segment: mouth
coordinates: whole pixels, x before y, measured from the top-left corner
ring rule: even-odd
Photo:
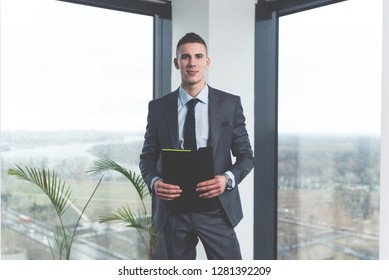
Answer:
[[[191,70],[187,70],[187,74],[190,76],[195,76],[198,72],[199,71]]]

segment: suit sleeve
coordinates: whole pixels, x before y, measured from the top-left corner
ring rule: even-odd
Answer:
[[[240,96],[236,102],[235,113],[232,140],[231,147],[232,155],[236,158],[235,162],[229,170],[234,174],[236,184],[239,184],[247,175],[251,171],[254,166],[254,160],[253,153],[246,128],[245,121],[245,117],[243,113],[243,109],[241,103]]]
[[[160,153],[160,146],[157,131],[156,121],[153,110],[153,102],[151,101],[148,107],[148,112],[147,123],[142,152],[140,156],[140,162],[139,166],[143,179],[148,186],[151,193],[151,183],[153,178],[161,176],[157,168],[157,163],[159,159]]]

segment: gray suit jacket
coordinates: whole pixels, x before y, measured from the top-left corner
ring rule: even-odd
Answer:
[[[249,140],[245,125],[245,119],[241,104],[240,97],[209,87],[209,141],[208,145],[213,147],[214,157],[214,167],[215,175],[220,175],[229,170],[235,175],[236,187],[231,191],[226,191],[218,197],[223,208],[232,226],[235,227],[243,217],[238,185],[251,170],[254,165],[253,152]],[[161,177],[160,152],[162,148],[179,148],[178,123],[178,118],[177,107],[179,94],[177,90],[172,93],[150,102],[149,107],[145,137],[142,153],[140,156],[140,168],[142,176],[144,180],[151,190],[151,181],[156,176]],[[160,199],[153,195],[153,213],[156,231],[160,231],[163,227],[169,214],[165,201]],[[236,159],[233,164],[231,157],[231,153]]]

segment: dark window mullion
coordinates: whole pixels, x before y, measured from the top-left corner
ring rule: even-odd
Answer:
[[[283,16],[303,11],[310,9],[317,8],[328,5],[344,1],[347,1],[345,0],[294,0],[290,1],[280,1],[281,3],[278,7],[278,14],[279,16]]]
[[[160,97],[165,94],[169,93],[171,90],[171,76],[172,54],[172,24],[171,19],[164,19],[155,14],[154,19],[154,65],[153,69],[154,81],[154,90],[153,97],[156,98]]]
[[[255,50],[256,55],[255,60],[255,156],[256,162],[255,166],[254,183],[254,259],[277,259],[277,165],[278,161],[277,152],[277,100],[278,66],[278,17],[276,13],[262,10],[260,15],[257,16],[255,32],[256,41]]]
[[[165,4],[134,0],[133,1],[123,0],[56,0],[59,1],[68,2],[72,3],[85,5],[103,8],[121,11],[141,14],[153,16],[157,14],[161,17],[171,19],[171,6],[170,2],[165,3]]]

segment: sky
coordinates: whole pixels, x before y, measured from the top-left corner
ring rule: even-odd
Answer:
[[[152,98],[153,21],[151,17],[50,0],[1,0],[1,129],[58,130],[126,130],[145,131],[147,104]],[[381,70],[382,0],[370,0],[368,13],[365,0],[350,0],[338,4],[280,18],[279,81],[279,132],[380,134]]]
[[[51,0],[1,0],[1,129],[58,130],[83,130],[87,129],[106,130],[145,130],[147,103],[152,99],[153,17],[133,14]]]
[[[280,18],[279,37],[279,131],[286,132],[347,134],[379,134],[381,127],[382,57],[382,0],[350,0]]]

